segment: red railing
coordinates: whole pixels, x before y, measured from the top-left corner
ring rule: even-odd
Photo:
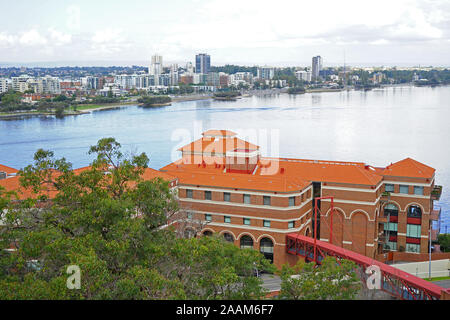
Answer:
[[[320,264],[326,256],[334,256],[337,260],[344,259],[355,262],[360,268],[360,272],[361,280],[366,283],[368,276],[365,272],[369,266],[376,266],[380,269],[381,275],[381,289],[393,296],[403,300],[440,300],[441,296],[448,295],[450,291],[443,288],[435,284],[422,279],[403,271],[347,249],[342,248],[329,243],[294,233],[287,235],[286,244],[286,253],[303,257],[308,261],[314,261]]]

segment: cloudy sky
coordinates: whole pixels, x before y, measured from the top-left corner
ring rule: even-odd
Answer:
[[[130,0],[126,1],[110,0],[0,0],[0,63],[29,63],[56,62],[85,65],[94,64],[145,64],[154,52],[163,55],[165,63],[192,61],[197,52],[208,52],[211,56],[213,65],[232,63],[236,64],[301,65],[309,64],[313,55],[323,56],[325,66],[342,64],[345,58],[349,65],[421,65],[450,66],[450,0],[442,0],[281,0]]]

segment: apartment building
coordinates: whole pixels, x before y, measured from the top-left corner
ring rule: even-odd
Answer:
[[[222,234],[225,239],[242,248],[253,248],[260,251],[278,267],[287,262],[294,262],[296,258],[286,254],[285,241],[287,233],[297,233],[312,236],[317,223],[317,237],[323,241],[330,241],[334,244],[373,258],[387,250],[403,250],[412,254],[427,252],[431,222],[439,218],[439,212],[432,205],[436,199],[435,169],[409,158],[390,165],[385,168],[377,168],[358,162],[328,161],[262,157],[258,146],[238,138],[235,132],[224,130],[211,130],[204,133],[202,138],[181,148],[181,159],[164,167],[162,171],[178,178],[180,207],[187,212],[190,219],[204,221],[205,227],[197,233],[204,236],[214,233]],[[331,199],[318,200],[319,215],[315,222],[315,197],[333,197],[334,209],[331,213]]]

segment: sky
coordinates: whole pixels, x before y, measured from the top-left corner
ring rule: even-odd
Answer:
[[[393,65],[402,66],[450,66],[450,0],[276,0],[130,0],[126,1],[108,0],[0,0],[0,64],[29,65],[148,65],[151,55],[158,53],[164,57],[164,64],[194,61],[195,54],[205,52],[211,55],[211,65],[237,64],[244,65],[301,66],[311,64],[311,57],[321,55],[325,66],[334,66],[343,64],[367,66]]]

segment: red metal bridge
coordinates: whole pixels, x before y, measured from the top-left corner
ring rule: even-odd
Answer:
[[[366,274],[367,268],[371,266],[377,266],[381,273],[381,282],[380,289],[397,298],[404,300],[434,300],[447,299],[450,295],[450,291],[439,286],[398,269],[380,262],[376,260],[329,243],[305,236],[294,233],[287,235],[286,244],[286,253],[304,257],[306,261],[314,261],[319,265],[326,256],[335,257],[338,262],[342,259],[353,261],[356,265],[360,267],[360,274],[361,280],[365,284],[370,274]]]

